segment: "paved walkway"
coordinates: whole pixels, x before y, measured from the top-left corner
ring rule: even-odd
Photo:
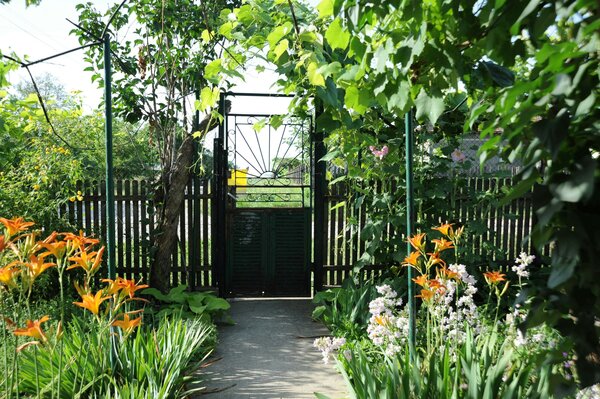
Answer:
[[[256,398],[283,398],[290,399],[315,398],[314,392],[322,393],[336,399],[347,397],[343,379],[336,371],[332,363],[324,365],[319,351],[312,347],[314,337],[328,334],[327,329],[311,320],[310,316],[313,307],[308,299],[245,299],[232,301],[231,314],[237,325],[219,327],[219,344],[213,358],[223,358],[202,370],[203,385],[207,386],[208,391],[215,390],[221,391],[202,395],[205,399]]]

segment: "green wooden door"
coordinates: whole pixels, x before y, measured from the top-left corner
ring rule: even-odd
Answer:
[[[308,296],[310,292],[309,266],[310,260],[310,208],[247,208],[231,210],[228,219],[228,243],[226,275],[228,295],[239,296]]]

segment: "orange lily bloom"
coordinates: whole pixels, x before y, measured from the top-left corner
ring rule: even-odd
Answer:
[[[112,295],[118,292],[122,288],[120,285],[119,279],[121,279],[122,278],[118,277],[114,280],[110,279],[102,279],[101,282],[109,284],[106,288],[106,294],[108,295]]]
[[[430,288],[440,289],[444,289],[446,288],[439,280],[435,279],[432,279],[428,281],[428,284]]]
[[[149,287],[148,285],[144,284],[136,284],[134,280],[129,280],[121,278],[117,278],[117,283],[121,288],[125,294],[129,295],[129,297],[133,299],[135,291],[145,288]]]
[[[389,322],[389,320],[388,316],[384,315],[379,315],[374,318],[376,323],[382,326],[386,326]]]
[[[492,272],[487,272],[483,273],[487,283],[490,284],[496,284],[502,281],[505,281],[505,277],[506,275],[497,271],[490,271]]]
[[[428,253],[429,256],[428,263],[430,267],[436,265],[436,264],[440,264],[445,267],[446,263],[445,262],[442,258],[439,257],[439,253]]]
[[[442,235],[449,237],[450,238],[451,238],[453,231],[453,227],[452,229],[453,224],[446,223],[431,229],[439,231]]]
[[[75,262],[75,263],[68,267],[67,270],[79,267],[83,268],[88,274],[94,274],[100,266],[102,261],[102,257],[105,249],[104,245],[98,252],[93,252],[89,253],[84,250],[80,252],[79,256],[74,257],[70,257],[69,260]]]
[[[72,242],[75,247],[80,248],[83,252],[90,246],[98,244],[100,241],[96,239],[85,236],[83,230],[80,230],[79,235],[74,234],[69,232],[64,234],[64,240],[67,241]]]
[[[83,308],[87,309],[93,313],[93,314],[98,315],[100,304],[111,297],[102,297],[102,292],[100,289],[95,295],[89,294],[85,294],[81,295],[82,297],[82,302],[73,302],[74,304]]]
[[[428,276],[424,274],[412,279],[415,283],[423,287],[424,287],[428,280]]]
[[[9,237],[10,237],[22,231],[26,231],[29,227],[34,225],[34,222],[27,222],[21,217],[10,219],[0,218],[0,223],[3,224]]]
[[[453,243],[443,238],[439,239],[434,239],[430,240],[435,244],[435,252],[440,252],[445,250],[454,248]]]
[[[424,251],[424,247],[425,243],[423,241],[426,235],[425,233],[419,233],[421,234],[416,234],[411,237],[408,238],[409,243],[417,250],[420,251]]]
[[[128,334],[132,332],[134,328],[138,327],[141,324],[142,318],[141,316],[135,319],[131,320],[128,313],[123,314],[123,320],[116,320],[110,325],[120,328]]]
[[[29,336],[44,342],[48,340],[41,327],[41,324],[49,320],[49,316],[45,315],[41,319],[32,321],[27,319],[26,323],[27,327],[26,328],[16,329],[12,332],[16,335],[21,336]]]
[[[412,266],[417,267],[418,265],[418,259],[420,258],[421,254],[421,253],[417,251],[413,251],[410,255],[405,258],[404,261],[403,265],[408,266]]]
[[[460,279],[459,274],[449,269],[445,266],[441,268],[440,268],[438,272],[442,275],[449,279],[453,279],[458,280]]]
[[[416,295],[416,297],[420,297],[421,298],[425,301],[427,301],[431,300],[434,296],[435,293],[432,291],[428,289],[422,289],[420,295]]]
[[[30,256],[29,261],[24,263],[28,270],[28,275],[32,282],[34,280],[46,270],[51,267],[56,266],[56,264],[51,262],[44,262],[44,258],[48,255],[44,254],[40,254],[39,256],[33,255]]]
[[[9,241],[7,241],[5,236],[4,235],[0,235],[0,252],[4,251],[8,245]]]
[[[6,286],[15,288],[16,286],[15,279],[15,275],[19,273],[19,269],[14,268],[14,262],[4,267],[0,268],[0,283]]]
[[[66,242],[62,241],[46,242],[46,240],[43,242],[39,243],[40,247],[44,248],[48,251],[42,254],[45,255],[53,255],[57,260],[62,258],[66,251]]]

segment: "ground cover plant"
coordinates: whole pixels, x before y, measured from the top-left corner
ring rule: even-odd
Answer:
[[[416,321],[416,342],[413,355],[410,350],[408,309],[403,291],[393,287],[406,287],[406,280],[393,275],[379,282],[369,281],[362,284],[346,283],[344,287],[319,294],[314,299],[319,305],[312,316],[322,321],[331,329],[333,337],[318,338],[313,345],[322,351],[325,361],[333,355],[353,398],[517,398],[575,397],[579,377],[574,369],[573,345],[548,325],[522,331],[528,304],[514,305],[510,285],[527,286],[533,257],[522,252],[510,271],[487,270],[478,281],[466,266],[458,262],[450,264],[443,259],[451,252],[459,253],[463,229],[444,224],[433,229],[438,238],[427,239],[430,234],[418,233],[408,239],[414,251],[403,261],[404,268],[414,268],[419,304]]]
[[[35,397],[39,398],[78,397],[144,397],[167,398],[181,397],[202,387],[188,385],[187,370],[210,353],[215,343],[215,328],[209,313],[205,314],[196,308],[199,317],[190,318],[176,312],[158,317],[143,317],[143,306],[148,301],[137,296],[147,285],[123,278],[103,279],[98,274],[101,267],[104,247],[98,248],[99,240],[80,234],[54,232],[43,237],[33,223],[20,218],[0,218],[2,226],[0,238],[0,312],[2,316],[2,373],[0,381],[2,398]],[[61,297],[55,303],[55,315],[41,314],[34,297],[36,284],[50,270],[56,271]],[[73,300],[65,292],[66,273],[78,272],[73,283],[79,297],[72,303],[81,311],[66,315],[67,303]],[[213,313],[224,306],[208,301]]]

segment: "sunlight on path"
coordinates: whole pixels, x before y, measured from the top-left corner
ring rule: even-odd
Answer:
[[[219,327],[219,345],[213,357],[222,359],[202,370],[202,379],[209,390],[225,389],[219,392],[197,396],[209,399],[244,398],[315,398],[313,392],[320,392],[335,398],[342,398],[347,396],[342,377],[335,370],[332,364],[323,365],[320,352],[311,346],[315,336],[328,334],[327,329],[317,323],[311,321],[310,315],[313,307],[308,299],[279,299],[273,300],[247,299],[232,302],[231,314],[237,325]]]

